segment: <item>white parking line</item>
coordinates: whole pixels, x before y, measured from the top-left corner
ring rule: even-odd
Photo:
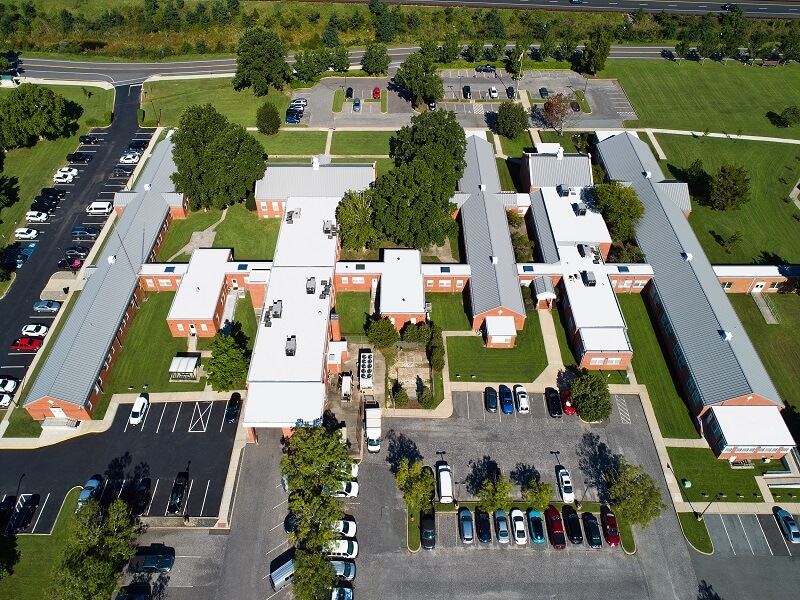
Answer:
[[[213,402],[210,402],[207,407],[201,408],[200,401],[197,401],[190,421],[188,432],[192,433],[195,432],[205,433],[209,423]],[[203,429],[196,429],[194,428],[199,425]]]
[[[274,593],[265,599],[268,600],[269,600],[279,594],[288,589],[288,587],[287,587]],[[267,577],[269,577],[269,574],[262,578],[263,579],[265,579]]]
[[[140,431],[143,431],[147,419],[150,413],[150,409],[152,405],[148,405],[147,409],[145,413],[144,418],[141,423],[140,427]]]
[[[175,432],[175,430],[183,403],[179,403],[179,409],[177,414],[176,415],[175,421],[173,425],[172,432]]]
[[[124,489],[124,487],[126,479],[123,479],[122,484],[121,484],[117,499],[119,499],[121,496],[122,492]]]
[[[150,510],[156,493],[159,481],[157,478],[155,487],[153,488],[153,492],[149,503],[145,515],[149,515],[150,514]]]
[[[130,423],[130,414],[132,414],[133,410],[133,404],[130,409],[129,418],[126,422],[123,432],[126,433],[129,425]]]
[[[741,527],[749,546],[752,554],[755,555],[755,553],[753,550],[752,545],[749,540],[749,538],[744,527],[741,519],[741,515],[737,515],[738,518],[740,523],[740,527]]]
[[[202,517],[203,512],[208,492],[210,485],[210,480],[208,480],[201,507],[200,516]]]
[[[759,527],[761,530],[765,540],[767,546],[770,552],[770,554],[774,556],[774,554],[761,524],[760,520],[756,517],[756,520],[759,525]]]
[[[779,536],[780,538],[783,542],[790,556],[792,556],[792,554],[785,537],[782,530],[781,530],[779,525],[777,523],[773,517],[773,522],[776,527],[778,528],[779,532]]]
[[[156,431],[156,433],[159,433],[160,428],[162,420],[166,410],[167,404],[168,403],[164,403],[161,416],[160,416]]]
[[[222,432],[225,422],[225,417],[230,400],[230,399],[226,401],[225,408],[222,413],[222,417],[221,421],[220,430],[218,431]]]
[[[469,393],[467,393],[467,417],[468,421],[470,417],[469,410]]]
[[[279,504],[273,507],[273,511],[274,510],[278,508],[284,504],[286,504],[288,501],[288,497],[287,500],[285,500]]]
[[[48,493],[44,502],[39,510],[39,513],[37,517],[36,522],[31,530],[31,533],[34,533],[45,507],[50,496],[50,493]]]
[[[103,487],[99,500],[102,503],[103,498],[106,490],[108,486],[109,481],[107,478],[103,486]]]
[[[187,514],[189,502],[189,500],[193,486],[193,478],[190,482],[190,486],[184,503],[184,507],[183,514]]]
[[[270,532],[278,528],[279,527],[281,527],[282,523],[279,523],[279,524],[275,526],[269,530]]]
[[[284,546],[289,542],[285,541],[280,544],[276,546],[270,550],[264,555],[267,556],[276,550]]]
[[[732,550],[734,555],[736,555],[735,549],[732,543],[726,526],[722,517],[722,515],[719,515],[719,517],[727,536]]]

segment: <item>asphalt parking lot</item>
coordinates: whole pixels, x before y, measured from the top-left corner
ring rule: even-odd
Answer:
[[[51,530],[66,493],[75,486],[81,486],[93,475],[100,474],[105,482],[100,501],[109,502],[130,492],[141,478],[150,478],[152,498],[145,516],[161,517],[165,515],[169,495],[176,473],[188,470],[190,482],[184,511],[191,517],[216,517],[219,509],[237,425],[224,423],[225,400],[210,402],[154,403],[143,426],[128,426],[131,405],[120,405],[111,428],[104,433],[87,435],[52,446],[34,450],[0,450],[0,499],[10,495],[20,497],[24,494],[38,494],[41,500],[27,533],[47,533]]]
[[[714,546],[715,555],[724,556],[770,556],[783,557],[787,556],[800,557],[800,545],[788,543],[780,528],[774,515],[761,514],[757,515],[747,514],[706,514],[703,518]]]
[[[398,91],[388,90],[387,101],[387,113],[381,113],[381,101],[372,101],[372,91],[376,87],[386,90],[389,82],[387,78],[360,78],[331,77],[324,78],[311,89],[297,91],[294,97],[304,97],[309,100],[301,122],[313,127],[399,127],[407,124],[415,113],[407,100],[399,96]],[[348,88],[353,88],[353,96],[361,99],[361,112],[352,111],[352,102],[346,101],[340,113],[332,113],[334,92],[338,89],[344,91]]]

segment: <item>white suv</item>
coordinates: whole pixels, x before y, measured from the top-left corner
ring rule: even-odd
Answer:
[[[559,488],[562,498],[565,503],[573,503],[575,500],[574,490],[571,481],[571,477],[567,469],[562,466],[558,472],[558,482]]]
[[[356,541],[343,539],[344,540],[334,540],[324,549],[327,556],[331,558],[348,559],[353,559],[357,557],[358,553],[358,544]]]
[[[492,99],[497,99],[498,97],[498,93],[496,87],[492,86],[489,89],[489,97]]]
[[[530,412],[530,408],[528,396],[525,387],[518,384],[514,386],[514,395],[516,399],[518,413],[523,414],[527,414]]]

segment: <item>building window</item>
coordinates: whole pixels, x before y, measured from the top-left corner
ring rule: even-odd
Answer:
[[[732,288],[733,284],[732,282],[728,281],[726,282],[722,282],[722,285],[723,289],[727,290]]]
[[[411,319],[410,317],[410,323],[413,325],[417,323],[417,319],[416,317],[412,317]]]
[[[353,277],[352,280],[353,284],[363,284],[365,280],[364,277]]]
[[[184,332],[184,325],[180,323],[179,322],[176,326],[177,330],[182,332],[183,330]]]
[[[634,281],[633,287],[638,288],[642,288],[646,285],[647,281],[645,280],[638,280]]]
[[[441,287],[450,287],[451,285],[451,281],[449,280],[439,280],[438,284],[440,288]]]
[[[711,422],[711,426],[712,430],[715,435],[715,437],[720,438],[722,437],[722,432],[720,427],[715,418]]]
[[[617,286],[617,281],[616,279],[612,279],[610,280],[612,288],[616,288]]]
[[[261,202],[261,207],[262,211],[266,211],[267,209],[267,203],[265,202]]]
[[[448,266],[443,266],[441,267],[440,268],[440,272],[443,273],[450,273],[450,267]]]
[[[463,285],[463,280],[457,280],[456,282],[456,286],[458,287],[462,287]]]
[[[590,365],[602,365],[605,363],[605,359],[602,357],[592,357],[590,361]]]
[[[201,331],[207,331],[207,325],[204,323],[203,323],[200,325]]]
[[[159,286],[164,287],[171,287],[173,282],[169,279],[160,279],[159,282]]]
[[[632,284],[631,280],[624,280],[620,282],[620,287],[623,288],[630,288]]]
[[[349,280],[349,277],[345,276],[342,276],[341,279],[341,283],[344,284],[348,284]]]
[[[778,288],[780,286],[780,282],[771,282],[769,288],[769,289],[773,290]]]
[[[737,448],[737,452],[742,453],[751,453],[755,452],[756,448],[755,446],[749,447],[751,446],[738,446]]]
[[[764,453],[775,453],[779,451],[781,447],[770,447],[762,446],[761,448],[760,446],[760,451]]]
[[[272,202],[272,206],[274,211],[279,211],[280,209],[280,203],[278,202]]]
[[[722,453],[730,453],[733,451],[733,447],[731,446],[727,446],[727,445],[722,449]]]
[[[510,336],[492,336],[492,343],[497,344],[510,344],[511,340]]]
[[[154,287],[154,280],[152,279],[146,279],[146,283],[148,287]]]
[[[609,358],[606,364],[609,365],[620,365],[623,359],[619,358]]]
[[[433,285],[433,280],[429,279],[425,281],[427,282],[426,283],[427,287],[432,287]]]

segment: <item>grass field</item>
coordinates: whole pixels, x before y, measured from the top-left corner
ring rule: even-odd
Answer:
[[[263,146],[268,155],[299,155],[310,156],[324,153],[327,133],[323,131],[281,130],[273,136],[267,136],[258,132],[250,132]]]
[[[142,107],[145,111],[145,120],[165,126],[177,126],[183,111],[190,105],[212,103],[215,109],[233,122],[246,127],[254,127],[256,123],[256,112],[265,101],[275,105],[280,116],[284,113],[289,103],[288,95],[273,91],[266,96],[257,98],[250,89],[234,91],[231,78],[220,79],[198,79],[159,81],[144,84],[143,89]]]
[[[249,292],[246,292],[244,298],[240,298],[237,303],[234,318],[234,322],[240,324],[242,332],[248,339],[247,348],[252,351],[257,331],[257,321]],[[198,338],[197,343],[197,348],[199,351],[211,349],[211,344],[214,338]]]
[[[704,521],[698,521],[693,513],[678,513],[679,518],[684,535],[691,545],[701,552],[709,553],[713,553],[713,546],[706,527]]]
[[[17,547],[20,553],[19,562],[14,566],[12,574],[0,580],[0,597],[17,600],[36,600],[47,597],[52,578],[51,574],[62,553],[71,534],[70,529],[71,520],[79,492],[77,488],[67,494],[51,535],[21,535],[17,537]]]
[[[757,469],[736,470],[731,468],[726,460],[718,460],[709,448],[691,448],[667,447],[672,469],[679,480],[687,479],[693,484],[689,489],[681,487],[682,494],[689,502],[708,502],[715,498],[717,502],[755,502],[762,500],[755,494],[760,493],[754,477],[762,472]],[[726,497],[720,495],[725,493]]]
[[[658,135],[658,141],[668,158],[669,165],[685,170],[695,159],[700,158],[707,173],[713,173],[725,162],[745,167],[750,175],[750,201],[739,210],[717,211],[693,201],[693,209],[689,221],[712,264],[775,263],[777,259],[790,263],[800,263],[800,222],[793,217],[800,217],[800,211],[791,203],[783,202],[800,176],[800,147],[786,144],[668,135]],[[715,239],[714,234],[727,238],[736,231],[742,231],[743,240],[729,255]]]
[[[203,231],[221,218],[221,211],[217,209],[210,209],[208,212],[200,211],[190,213],[186,219],[177,219],[173,220],[168,230],[166,238],[159,251],[157,261],[164,262],[170,261],[172,256],[179,252],[190,241],[192,232]],[[181,256],[174,259],[179,262],[183,262],[188,261],[188,256]]]
[[[639,118],[637,125],[641,127],[655,127],[687,130],[753,134],[777,137],[800,137],[800,127],[780,128],[772,124],[766,115],[770,110],[780,114],[788,105],[797,104],[797,91],[800,87],[800,65],[792,64],[778,68],[749,67],[734,61],[724,64],[707,61],[703,64],[685,60],[680,62],[641,60],[610,60],[600,75],[604,78],[615,78],[620,81]]]
[[[786,501],[797,502],[800,497],[800,488],[774,488],[770,488],[774,499],[781,501]]]
[[[336,155],[389,155],[389,139],[396,134],[392,131],[373,131],[369,132],[361,131],[337,131],[332,134],[331,149],[331,154]]]
[[[504,159],[496,156],[496,162],[501,184],[501,190],[504,191],[514,192],[518,191],[517,185],[520,163],[519,159],[511,158]]]
[[[93,87],[67,86],[47,86],[67,100],[83,106],[83,112],[78,121],[78,129],[73,136],[50,141],[42,140],[31,148],[21,148],[8,151],[5,158],[3,171],[0,177],[0,194],[4,200],[0,214],[0,248],[13,241],[13,231],[24,218],[30,204],[41,188],[52,185],[52,175],[57,169],[66,165],[65,156],[78,148],[78,136],[88,131],[87,121],[92,120],[102,122],[113,107],[113,91]],[[11,93],[11,88],[0,88],[0,99]],[[5,206],[7,197],[9,205]]]
[[[666,438],[678,438],[695,439],[699,436],[692,422],[690,414],[675,385],[645,304],[645,300],[641,294],[619,294],[618,299],[628,326],[628,333],[633,349],[633,367],[638,382],[647,386],[648,391],[662,436]]]
[[[225,219],[217,226],[213,247],[218,248],[233,248],[235,260],[273,260],[281,219],[276,218],[264,219],[259,219],[256,213],[247,210],[242,203],[229,207]]]
[[[432,306],[431,315],[431,320],[444,331],[467,331],[471,330],[471,324],[466,312],[464,304],[464,298],[462,293],[430,293],[426,295],[426,301],[430,301]]]
[[[496,134],[495,139],[499,139],[502,147],[503,154],[510,158],[521,158],[524,149],[530,149],[534,146],[529,133],[527,130],[513,139],[507,138]]]
[[[519,332],[513,349],[490,349],[485,347],[482,337],[448,337],[446,341],[449,366],[449,375],[451,380],[458,379],[481,381],[494,382],[531,382],[546,368],[547,362],[538,314],[534,311],[528,313],[523,331]]]
[[[381,175],[386,173],[390,170],[394,168],[394,160],[388,157],[382,158],[360,158],[352,157],[354,158],[343,157],[341,158],[333,158],[331,162],[338,163],[375,163],[376,165],[377,175]]]
[[[343,336],[354,335],[366,335],[365,326],[370,316],[369,312],[370,300],[370,296],[369,292],[340,292],[336,294],[336,305],[335,309],[340,321],[340,330]]]

